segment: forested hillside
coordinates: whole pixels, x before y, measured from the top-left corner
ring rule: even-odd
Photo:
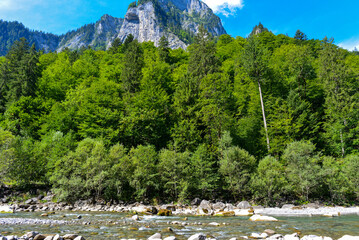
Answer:
[[[117,40],[108,51],[97,51],[90,49],[45,54],[38,52],[24,39],[14,44],[8,54],[0,60],[0,160],[1,184],[23,187],[42,185],[52,188],[59,200],[95,199],[151,202],[187,201],[195,197],[230,200],[252,199],[258,202],[272,205],[278,202],[291,201],[302,202],[320,200],[330,203],[349,204],[359,200],[359,56],[335,46],[331,39],[309,40],[299,30],[294,38],[265,31],[246,38],[225,35],[213,40],[202,27],[193,44],[186,51],[181,49],[170,50],[164,37],[157,49],[151,42],[139,43],[130,36],[122,44]]]

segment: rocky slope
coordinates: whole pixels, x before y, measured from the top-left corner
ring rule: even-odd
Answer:
[[[84,47],[90,46],[95,49],[107,49],[117,37],[123,41],[131,34],[141,42],[148,41],[154,42],[156,46],[163,35],[168,38],[171,48],[186,48],[193,40],[201,23],[211,33],[215,36],[217,36],[227,33],[222,25],[221,21],[206,4],[199,0],[139,0],[137,4],[132,4],[123,19],[105,15],[95,23],[89,24],[60,36],[52,34],[29,30],[20,23],[16,22],[8,22],[0,20],[0,55],[5,55],[14,41],[24,37],[28,39],[30,43],[34,43],[38,49],[43,49],[46,51],[62,51],[65,47],[74,50]]]

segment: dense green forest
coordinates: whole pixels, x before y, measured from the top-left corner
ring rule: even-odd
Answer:
[[[223,35],[214,40],[202,27],[189,49],[170,50],[164,37],[157,49],[152,42],[139,43],[130,36],[123,44],[116,40],[108,51],[85,49],[44,54],[38,51],[24,39],[15,43],[6,56],[0,59],[0,183],[17,187],[47,186],[55,193],[58,200],[73,201],[80,199],[93,199],[154,202],[187,201],[195,197],[228,200],[252,199],[259,203],[274,205],[279,202],[294,201],[301,203],[317,200],[338,204],[351,204],[359,201],[359,55],[337,47],[332,39],[310,40],[299,30],[293,39],[283,34],[276,35],[266,30],[246,38]]]

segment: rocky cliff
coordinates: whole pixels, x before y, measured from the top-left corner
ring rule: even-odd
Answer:
[[[217,36],[227,33],[222,25],[221,21],[206,4],[199,0],[140,0],[135,4],[131,5],[123,19],[105,15],[97,22],[89,24],[60,36],[36,31],[32,31],[24,27],[21,23],[13,22],[8,22],[0,20],[0,55],[5,55],[11,45],[14,41],[24,37],[28,39],[30,43],[34,43],[38,49],[43,49],[46,51],[62,51],[65,47],[74,50],[89,46],[95,49],[107,49],[117,37],[123,42],[130,33],[141,42],[152,41],[157,46],[161,37],[165,36],[168,38],[171,48],[186,48],[193,40],[198,31],[199,26],[202,25],[211,33],[215,36]]]

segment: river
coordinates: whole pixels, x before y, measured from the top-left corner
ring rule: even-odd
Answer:
[[[229,239],[233,237],[249,236],[253,233],[261,233],[266,229],[271,229],[282,235],[298,232],[302,235],[311,235],[326,236],[337,239],[345,235],[358,235],[359,231],[359,215],[342,216],[330,218],[326,217],[277,217],[278,222],[254,222],[248,221],[249,217],[208,217],[188,216],[185,220],[185,216],[173,216],[169,217],[151,216],[141,216],[141,220],[136,222],[131,219],[131,215],[120,213],[94,212],[62,212],[56,213],[47,217],[42,217],[40,212],[19,212],[12,214],[0,214],[0,218],[10,220],[15,218],[19,219],[43,219],[68,221],[65,225],[57,224],[35,225],[27,224],[5,225],[0,225],[1,235],[16,235],[20,236],[29,231],[36,231],[46,234],[58,234],[63,235],[67,233],[75,233],[83,236],[87,239],[116,239],[125,238],[146,239],[154,233],[161,232],[164,237],[171,236],[175,236],[179,239],[186,239],[190,236],[197,233],[203,233],[214,237],[218,239]],[[213,226],[208,223],[218,222],[221,226]],[[172,228],[173,232],[169,232],[168,228]],[[81,219],[77,218],[81,215]]]

